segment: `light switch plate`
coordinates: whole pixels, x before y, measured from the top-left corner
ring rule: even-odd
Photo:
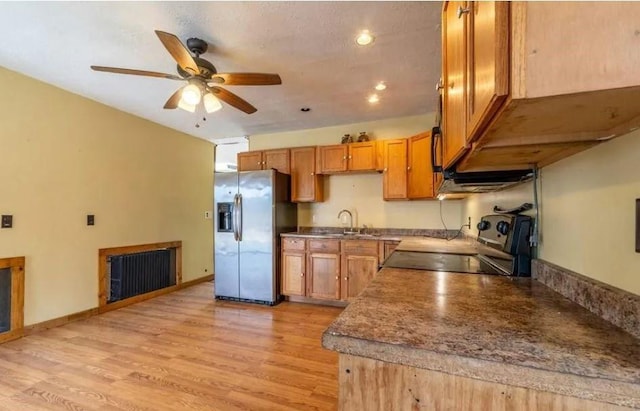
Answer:
[[[90,214],[88,215],[87,216],[87,224],[88,226],[92,226],[95,225],[95,215]]]

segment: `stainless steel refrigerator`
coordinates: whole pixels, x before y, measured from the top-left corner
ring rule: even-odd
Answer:
[[[215,256],[214,262],[215,274],[214,291],[216,299],[224,299],[260,303],[274,305],[280,301],[279,271],[280,259],[280,246],[279,235],[284,232],[296,231],[297,225],[297,205],[290,202],[290,176],[272,170],[231,173],[216,173],[214,194],[215,214],[214,242]]]

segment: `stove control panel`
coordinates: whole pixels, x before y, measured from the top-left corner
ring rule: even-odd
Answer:
[[[523,215],[505,215],[489,215],[483,216],[477,226],[478,230],[478,241],[495,248],[499,249],[513,255],[521,253],[529,254],[528,247],[528,243],[531,225],[531,217]]]

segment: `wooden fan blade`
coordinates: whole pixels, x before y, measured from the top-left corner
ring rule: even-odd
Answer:
[[[210,82],[219,84],[230,85],[277,85],[282,84],[281,78],[278,74],[258,73],[217,73],[212,76]]]
[[[165,78],[175,80],[184,80],[183,78],[176,75],[169,74],[149,71],[130,69],[112,67],[96,66],[90,66],[92,70],[103,72],[107,72],[120,74],[124,74],[146,76],[152,77]]]
[[[195,75],[200,74],[199,68],[188,50],[175,35],[163,31],[155,30],[155,32],[163,44],[182,69]]]
[[[168,99],[163,108],[166,109],[174,109],[178,107],[178,104],[181,98],[182,88],[181,86],[176,92],[172,94],[170,98]]]
[[[218,98],[228,104],[248,114],[251,114],[257,111],[257,109],[246,101],[238,96],[222,88],[216,87],[210,87],[210,89],[214,94]]]

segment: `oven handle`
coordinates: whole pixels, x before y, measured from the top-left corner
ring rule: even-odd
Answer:
[[[499,274],[506,276],[512,276],[512,273],[511,273],[491,260],[491,259],[483,255],[479,254],[475,257],[484,262],[499,272]]]

